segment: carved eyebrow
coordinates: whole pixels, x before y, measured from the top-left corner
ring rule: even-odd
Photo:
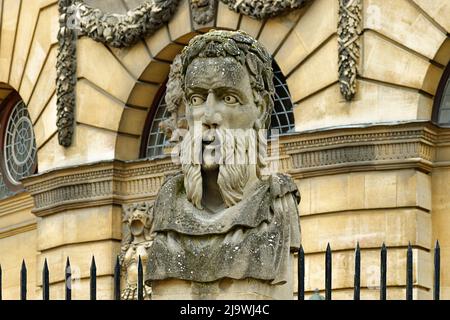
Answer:
[[[199,91],[208,92],[211,90],[215,92],[231,91],[238,94],[242,91],[237,88],[229,86],[219,86],[211,88],[207,88],[200,86],[196,85],[198,86],[191,86],[187,87],[187,91]]]

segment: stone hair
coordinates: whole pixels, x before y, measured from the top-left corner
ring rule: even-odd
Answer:
[[[232,57],[244,67],[248,70],[255,103],[259,108],[264,104],[264,113],[263,121],[257,129],[268,128],[270,124],[270,114],[272,113],[274,92],[272,62],[271,56],[264,47],[249,35],[242,31],[233,31],[213,30],[205,34],[194,37],[184,49],[181,54],[181,85],[184,91],[184,81],[187,68],[195,58],[224,57]]]

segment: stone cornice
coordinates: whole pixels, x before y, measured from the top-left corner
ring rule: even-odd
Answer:
[[[179,168],[168,158],[150,161],[146,160],[127,162],[114,160],[55,170],[32,176],[27,178],[22,181],[28,192],[33,196],[35,206],[33,211],[38,217],[69,209],[80,208],[98,205],[115,204],[119,205],[131,202],[154,199],[166,175],[175,172]]]
[[[382,125],[354,128],[343,128],[296,134],[284,137],[279,141],[282,148],[281,153],[290,155],[291,160],[290,167],[287,172],[298,178],[356,171],[379,170],[410,168],[415,168],[429,173],[434,166],[436,155],[436,148],[450,142],[450,129],[440,128],[430,123],[424,122],[416,122],[394,125]]]

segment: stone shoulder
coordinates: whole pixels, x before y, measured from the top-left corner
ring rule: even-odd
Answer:
[[[274,199],[276,198],[280,198],[284,196],[289,193],[293,194],[295,197],[298,204],[301,198],[299,190],[294,180],[290,175],[281,173],[276,173],[269,176],[270,190],[271,195]]]

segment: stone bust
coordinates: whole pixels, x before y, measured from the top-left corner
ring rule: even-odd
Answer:
[[[274,86],[270,55],[263,46],[250,36],[240,31],[213,31],[197,36],[184,48],[176,63],[177,70],[171,70],[167,88],[180,93],[179,101],[188,127],[187,133],[179,144],[179,151],[182,167],[181,172],[170,177],[163,184],[155,201],[153,228],[155,235],[153,244],[148,251],[148,263],[145,277],[147,284],[154,280],[177,279],[203,283],[224,279],[255,279],[265,281],[273,285],[285,283],[289,275],[290,253],[300,246],[300,230],[297,205],[301,199],[298,190],[291,177],[279,173],[263,176],[262,171],[266,165],[264,157],[258,152],[252,152],[265,143],[255,142],[266,135],[257,132],[268,128],[273,105]]]

